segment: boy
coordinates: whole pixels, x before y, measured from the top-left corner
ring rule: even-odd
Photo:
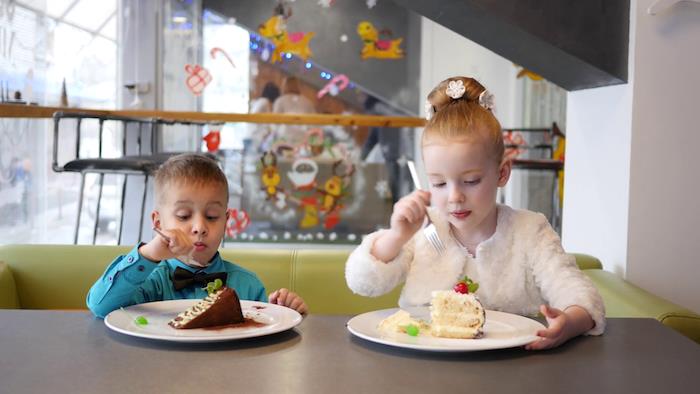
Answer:
[[[255,274],[241,267],[222,259],[217,250],[222,241],[229,213],[228,207],[228,186],[226,177],[214,160],[200,154],[181,154],[166,161],[155,173],[155,208],[151,215],[153,226],[159,233],[150,242],[139,244],[126,255],[116,258],[92,287],[87,296],[87,306],[97,316],[103,318],[110,312],[120,307],[147,302],[177,299],[204,298],[207,294],[206,283],[220,277],[228,287],[234,288],[242,300],[266,301],[292,308],[304,314],[308,309],[302,298],[287,289],[280,289],[265,297],[265,288]]]

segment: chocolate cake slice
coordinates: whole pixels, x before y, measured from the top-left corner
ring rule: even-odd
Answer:
[[[242,323],[244,319],[239,299],[235,290],[227,287],[222,287],[178,315],[167,324],[177,329],[187,329],[211,327],[231,324]]]

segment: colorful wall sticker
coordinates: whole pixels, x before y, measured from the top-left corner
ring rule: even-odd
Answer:
[[[229,211],[229,217],[227,221],[226,228],[226,235],[229,237],[234,237],[242,233],[247,228],[250,223],[250,219],[248,214],[245,210],[231,209]]]
[[[305,229],[311,228],[317,226],[319,223],[319,217],[318,202],[316,197],[310,196],[301,199],[301,206],[303,213],[302,218],[299,223],[300,228]]]
[[[504,156],[508,159],[514,159],[518,157],[522,152],[521,146],[526,145],[526,142],[521,133],[510,131],[503,131],[503,136],[505,147],[505,151]]]
[[[322,128],[313,128],[308,130],[306,134],[303,148],[304,148],[306,154],[313,156],[317,156],[322,154],[325,148],[324,141],[324,134]]]
[[[266,199],[276,199],[279,190],[278,186],[281,180],[277,167],[277,160],[276,155],[272,152],[268,151],[263,154],[261,160],[263,167],[261,177],[261,182],[264,184],[263,189],[266,193]]]
[[[206,87],[211,81],[212,79],[211,75],[207,69],[202,67],[199,65],[192,65],[188,64],[184,66],[187,74],[186,83],[188,88],[195,96],[199,96]]]
[[[203,139],[206,143],[207,151],[213,153],[218,151],[220,144],[221,140],[220,135],[220,130],[210,130],[208,134],[203,137]]]
[[[380,34],[373,24],[367,21],[361,21],[357,27],[357,32],[364,44],[361,53],[361,58],[364,60],[368,58],[389,59],[395,59],[402,58],[404,55],[403,51],[400,47],[403,38],[391,39],[379,39]]]
[[[342,74],[336,76],[317,93],[317,98],[321,99],[324,95],[329,94],[332,96],[336,96],[349,85],[349,80],[347,76]]]
[[[291,170],[286,173],[288,177],[296,189],[301,190],[306,190],[314,188],[316,183],[315,181],[318,173],[318,165],[314,160],[307,158],[299,158],[291,165]]]
[[[526,77],[534,81],[539,81],[543,79],[543,77],[538,74],[527,69],[523,67],[518,73],[516,79],[523,78],[521,77]]]
[[[216,59],[216,54],[220,54],[225,57],[232,67],[236,67],[230,56],[223,49],[218,47],[215,47],[210,50],[210,55],[212,59]]]
[[[271,40],[275,47],[270,59],[271,62],[274,63],[282,60],[282,53],[290,53],[298,56],[305,60],[313,55],[309,45],[311,40],[315,34],[314,32],[298,32],[288,33],[286,27],[286,19],[281,15],[274,15],[258,27],[258,31],[262,36]]]

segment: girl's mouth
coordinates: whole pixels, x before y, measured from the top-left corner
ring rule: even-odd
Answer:
[[[460,211],[454,211],[450,213],[452,216],[458,219],[464,219],[468,217],[471,213],[473,211],[467,210],[464,210]]]

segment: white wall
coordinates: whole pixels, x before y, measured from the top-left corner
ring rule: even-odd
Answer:
[[[700,178],[697,162],[700,136],[700,4],[681,3],[655,16],[647,15],[645,11],[653,0],[639,0],[637,10],[634,91],[632,118],[632,140],[627,278],[641,286],[700,313],[700,228]]]
[[[629,167],[631,128],[632,87],[628,84],[573,92],[569,93],[567,99],[567,131],[563,210],[562,215],[562,240],[565,251],[587,253],[602,259],[605,269],[624,276],[627,256],[627,235]]]
[[[646,10],[654,0],[633,0],[631,4],[629,84],[570,93],[568,104],[567,141],[563,241],[566,249],[585,251],[600,257],[606,268],[625,275],[628,280],[652,292],[700,313],[700,270],[697,266],[700,249],[700,205],[697,201],[700,190],[700,180],[694,160],[696,150],[700,145],[700,111],[697,104],[700,88],[700,4],[681,3],[654,16],[647,15]]]

